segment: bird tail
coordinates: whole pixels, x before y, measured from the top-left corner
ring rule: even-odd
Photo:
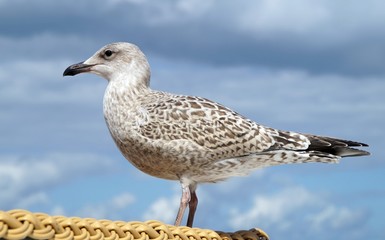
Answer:
[[[364,143],[347,140],[345,140],[329,137],[318,136],[314,135],[304,134],[310,141],[310,144],[307,151],[311,151],[331,154],[336,156],[345,157],[361,156],[370,155],[370,153],[366,151],[358,149],[354,147],[368,147],[368,145]]]

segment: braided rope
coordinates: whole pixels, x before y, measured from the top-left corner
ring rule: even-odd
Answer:
[[[138,240],[166,240],[170,239],[181,240],[260,240],[267,240],[269,239],[266,233],[259,229],[252,229],[248,231],[238,231],[234,233],[216,232],[211,230],[185,227],[177,227],[170,225],[166,225],[158,221],[134,222],[130,222],[103,220],[98,220],[90,218],[85,218],[56,216],[52,216],[42,213],[32,213],[28,211],[16,209],[8,211],[0,211],[0,239],[8,239],[12,240],[21,239],[55,239],[59,240],[70,239],[80,240],[87,239],[93,240],[100,239],[113,240],[111,239]]]

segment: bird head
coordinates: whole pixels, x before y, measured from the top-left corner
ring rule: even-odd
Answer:
[[[63,76],[73,76],[82,73],[94,73],[108,80],[109,82],[114,81],[142,81],[145,85],[149,86],[150,68],[146,58],[142,52],[136,45],[124,42],[119,42],[106,45],[96,52],[93,56],[82,62],[71,65],[64,71]]]

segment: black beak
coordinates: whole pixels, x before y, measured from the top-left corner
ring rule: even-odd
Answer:
[[[74,64],[70,66],[63,72],[63,76],[73,76],[80,73],[89,72],[91,67],[95,65],[84,64],[83,62],[79,62],[81,63]]]

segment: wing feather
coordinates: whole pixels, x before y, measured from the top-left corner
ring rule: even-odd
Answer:
[[[272,136],[273,130],[257,124],[237,113],[219,104],[204,98],[187,96],[171,95],[167,100],[142,106],[147,110],[147,123],[143,124],[139,128],[139,132],[145,137],[152,139],[161,139],[165,141],[182,140],[188,141],[193,144],[197,144],[211,151],[214,159],[234,158],[268,150],[275,142]]]
[[[282,131],[260,125],[221,105],[205,98],[176,95],[166,95],[169,97],[161,96],[162,101],[141,105],[147,113],[147,122],[138,126],[138,132],[143,136],[152,140],[173,141],[186,141],[192,144],[196,144],[211,152],[210,156],[214,160],[227,159],[241,157],[253,154],[266,153],[279,150],[296,151],[308,152],[312,155],[322,157],[334,155],[339,157],[368,155],[368,152],[351,147],[368,146],[365,144],[351,141],[294,132],[288,131]]]

